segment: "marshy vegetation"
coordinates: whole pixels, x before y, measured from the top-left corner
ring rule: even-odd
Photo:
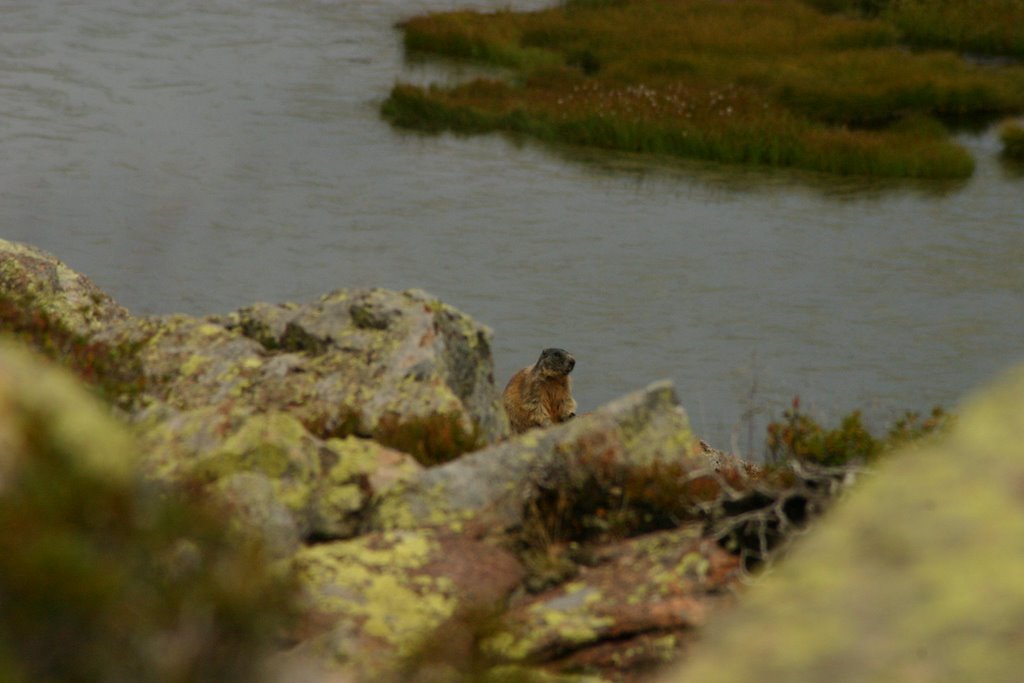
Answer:
[[[897,28],[903,41],[912,46],[928,48],[947,48],[982,55],[1024,56],[1024,3],[1017,0],[809,0],[811,4],[825,11],[849,13],[883,18]]]
[[[1024,112],[1024,66],[981,64],[949,51],[925,49],[934,46],[1014,55],[1024,37],[1024,21],[1008,22],[1024,9],[1024,0],[992,0],[982,3],[862,0],[735,0],[568,0],[560,6],[536,12],[449,12],[413,18],[403,24],[406,50],[472,60],[511,69],[511,78],[477,79],[450,87],[397,84],[381,110],[394,124],[429,131],[451,130],[469,133],[500,131],[526,134],[547,141],[727,162],[792,167],[832,173],[898,177],[953,178],[969,176],[974,167],[970,155],[951,140],[947,125]],[[957,39],[928,32],[926,18],[939,26],[954,9],[965,16]],[[998,36],[984,27],[997,24],[1002,32]]]
[[[1001,126],[1000,135],[1003,145],[1003,156],[1008,159],[1015,161],[1024,161],[1024,122],[1012,120],[1006,122]]]

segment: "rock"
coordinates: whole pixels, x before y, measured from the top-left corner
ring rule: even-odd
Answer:
[[[292,511],[278,499],[274,480],[258,472],[245,471],[230,474],[218,480],[213,488],[228,513],[227,522],[231,527],[232,531],[261,539],[271,557],[275,559],[288,558],[301,547],[304,533]]]
[[[289,569],[301,593],[302,620],[286,632],[291,646],[268,676],[290,681],[626,681],[686,649],[711,612],[731,600],[728,590],[741,574],[748,538],[764,551],[821,510],[841,487],[793,473],[770,474],[699,446],[669,382],[656,383],[567,423],[506,439],[508,427],[493,380],[489,329],[420,291],[343,290],[310,303],[255,304],[228,315],[131,317],[90,282],[42,251],[0,241],[0,320],[57,357],[81,375],[115,373],[110,391],[136,438],[108,416],[78,424],[89,411],[63,405],[75,392],[25,370],[6,372],[0,348],[0,525],[17,506],[2,507],[38,434],[10,416],[32,405],[32,421],[46,425],[44,449],[76,463],[59,471],[80,471],[146,496],[74,511],[73,522],[113,533],[112,557],[129,569],[103,564],[113,587],[126,585],[131,606],[183,617],[187,631],[143,635],[142,672],[114,670],[110,680],[233,680],[228,658],[257,679],[249,653],[262,653],[269,627],[280,624],[280,593],[261,568]],[[179,519],[199,518],[192,536],[172,526],[140,553],[117,545],[160,517],[164,501]],[[132,643],[99,641],[91,656],[133,662]],[[8,651],[4,617],[11,601],[0,601],[0,679]],[[75,574],[46,588],[59,597],[79,583]],[[234,623],[220,617],[236,596],[243,618]],[[203,675],[199,653],[229,673]],[[20,538],[11,530],[7,558],[17,558]],[[121,616],[103,611],[101,623],[118,623]],[[56,346],[47,337],[54,329],[64,336]],[[209,639],[197,619],[214,624]],[[89,619],[88,639],[102,631]],[[39,500],[63,491],[60,481]],[[575,676],[578,670],[597,673],[600,679]],[[181,606],[190,594],[205,602]]]
[[[229,315],[198,318],[182,315],[134,318],[89,280],[50,255],[33,247],[0,240],[0,300],[22,308],[27,315],[42,314],[44,328],[52,322],[87,341],[102,344],[88,353],[103,355],[102,372],[128,367],[130,377],[120,377],[112,392],[131,391],[124,403],[132,413],[162,403],[179,412],[228,404],[247,407],[252,413],[289,412],[317,437],[358,435],[411,454],[426,464],[446,461],[506,436],[509,428],[494,385],[490,330],[420,290],[397,292],[379,289],[335,291],[310,304],[256,304]],[[75,368],[87,374],[91,368]]]
[[[311,623],[318,624],[322,633],[306,639],[292,655],[318,660],[327,668],[358,681],[386,680],[397,675],[409,662],[431,657],[431,650],[452,648],[469,650],[471,642],[455,642],[472,635],[451,630],[444,639],[436,634],[460,613],[486,612],[497,608],[522,578],[522,570],[514,556],[496,546],[462,536],[427,530],[374,533],[357,539],[307,547],[296,554],[292,561]]]
[[[0,240],[0,329],[7,335],[32,346],[52,360],[74,372],[110,403],[125,407],[131,404],[139,391],[140,373],[134,359],[134,348],[100,341],[98,337],[103,331],[128,319],[128,314],[87,278],[73,271],[57,259],[33,247]]]
[[[508,660],[542,663],[550,670],[599,672],[611,681],[639,675],[678,657],[681,649],[705,622],[710,612],[733,600],[724,590],[740,577],[739,560],[704,535],[701,523],[605,545],[595,550],[588,567],[583,567],[572,580],[537,595],[519,595],[511,603],[501,631],[489,638],[483,646]]]
[[[321,298],[318,303],[304,306],[256,304],[223,319],[225,325],[255,339],[268,350],[304,353],[307,363],[290,367],[289,374],[304,372],[312,375],[311,403],[303,401],[304,421],[329,431],[350,428],[356,433],[437,462],[505,436],[509,432],[494,384],[490,346],[491,332],[449,306],[418,290],[399,292],[373,289],[336,291]]]
[[[522,523],[524,497],[552,470],[563,470],[562,462],[599,458],[609,461],[641,465],[659,462],[692,463],[695,467],[707,464],[702,455],[696,453],[687,418],[680,406],[671,383],[660,381],[569,422],[543,430],[532,430],[507,441],[467,455],[454,462],[428,469],[394,488],[379,500],[370,522],[371,528],[386,529],[413,528],[430,525],[456,525],[483,514],[495,528],[509,528]]]
[[[826,519],[800,540],[786,560],[752,586],[738,608],[710,625],[692,660],[664,681],[792,681],[1006,681],[1019,679],[1022,661],[1019,644],[1024,625],[1024,368],[1019,368],[967,404],[951,434],[890,456],[835,506]]]
[[[412,454],[426,464],[444,461],[505,436],[508,428],[493,381],[489,330],[442,303],[418,291],[353,290],[333,292],[314,304],[257,304],[230,315],[200,319],[179,315],[145,319],[123,327],[112,337],[117,343],[139,345],[138,357],[145,373],[148,403],[159,402],[181,411],[226,404],[256,412],[287,411],[318,437],[358,435]]]
[[[0,297],[13,298],[59,322],[74,333],[87,338],[110,325],[127,319],[128,313],[88,278],[76,272],[48,253],[31,246],[0,239]]]
[[[356,534],[361,526],[364,509],[373,496],[382,494],[392,485],[416,474],[421,468],[411,457],[359,437],[320,439],[310,434],[294,416],[281,412],[254,413],[245,406],[223,404],[218,407],[197,408],[178,412],[163,408],[138,425],[145,454],[140,465],[147,475],[157,480],[214,484],[238,514],[235,522],[246,528],[262,529],[276,539],[273,547],[283,549],[294,545],[287,538],[293,529],[297,539],[347,538]]]
[[[288,615],[288,591],[266,571],[266,559],[259,545],[226,535],[216,509],[183,492],[159,491],[141,481],[136,472],[137,447],[126,428],[111,417],[110,410],[64,372],[6,341],[0,342],[0,653],[0,681],[52,680],[155,681],[189,680],[262,681],[261,664]]]

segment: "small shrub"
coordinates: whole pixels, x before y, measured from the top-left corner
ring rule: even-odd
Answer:
[[[886,449],[895,448],[945,430],[949,428],[954,418],[941,407],[934,407],[926,418],[922,418],[918,412],[908,411],[895,421],[886,434],[884,445]]]
[[[781,420],[770,423],[767,428],[766,448],[769,460],[777,463],[793,460],[827,466],[845,466],[849,464],[868,463],[894,448],[944,429],[952,419],[940,408],[934,408],[929,417],[923,420],[914,412],[907,412],[895,421],[883,438],[872,435],[863,423],[860,411],[853,411],[842,419],[837,427],[829,430],[801,410],[799,398],[794,398],[791,407],[784,412]]]

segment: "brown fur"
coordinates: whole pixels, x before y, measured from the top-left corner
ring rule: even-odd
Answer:
[[[575,416],[576,403],[571,394],[571,381],[568,375],[574,367],[575,359],[563,349],[550,348],[544,350],[536,363],[515,373],[506,386],[503,396],[504,405],[514,433],[520,433],[534,427],[545,427],[564,422]]]

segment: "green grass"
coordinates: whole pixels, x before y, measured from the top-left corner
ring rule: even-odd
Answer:
[[[1024,161],[1024,122],[1017,120],[1012,120],[1004,123],[1000,129],[1000,136],[1003,146],[1002,157],[1016,161]]]
[[[551,9],[534,12],[451,12],[413,18],[403,24],[406,49],[510,67],[516,75],[508,81],[480,79],[452,87],[396,85],[381,112],[396,125],[430,131],[453,130],[468,133],[506,131],[526,134],[545,141],[735,163],[795,167],[831,173],[897,177],[958,178],[970,175],[974,165],[969,155],[952,142],[941,121],[1003,115],[1024,110],[1024,68],[982,68],[945,52],[911,52],[899,44],[900,31],[888,21],[844,14],[826,14],[797,0],[576,0]]]

